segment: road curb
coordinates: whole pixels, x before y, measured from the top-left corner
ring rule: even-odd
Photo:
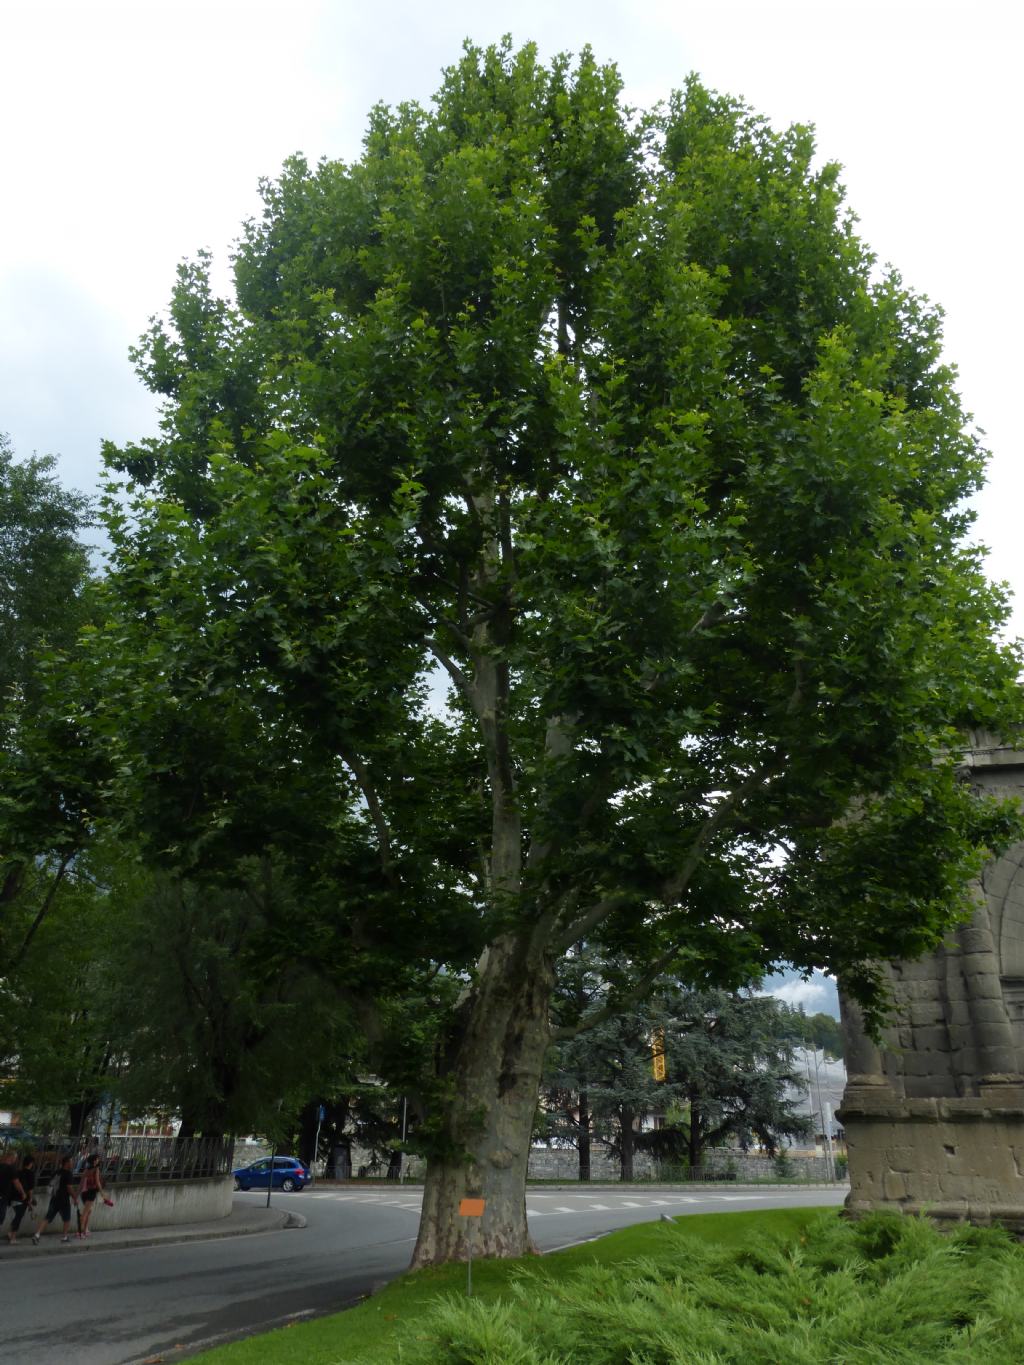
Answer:
[[[43,1239],[38,1246],[32,1246],[30,1237],[22,1237],[16,1246],[10,1246],[5,1239],[0,1244],[0,1256],[7,1259],[44,1255],[73,1255],[81,1252],[119,1250],[214,1240],[294,1229],[306,1228],[308,1220],[301,1214],[280,1210],[268,1210],[268,1217],[238,1219],[232,1227],[221,1224],[233,1222],[231,1217],[209,1225],[182,1225],[179,1231],[173,1227],[130,1230],[137,1235],[99,1234],[84,1241],[73,1237],[70,1243],[62,1243],[59,1237],[52,1235]]]

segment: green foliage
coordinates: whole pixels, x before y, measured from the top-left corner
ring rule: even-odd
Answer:
[[[793,1168],[791,1160],[785,1149],[781,1149],[776,1155],[773,1162],[773,1167],[775,1175],[781,1179],[787,1179],[791,1177],[793,1173]]]
[[[332,1083],[359,1041],[349,1011],[298,953],[281,951],[295,931],[294,893],[278,869],[253,861],[236,866],[233,878],[199,886],[166,873],[146,871],[123,847],[96,837],[76,859],[12,981],[0,997],[3,1046],[0,1062],[9,1073],[8,1094],[18,1107],[66,1110],[55,1126],[76,1131],[106,1098],[116,1100],[128,1114],[177,1114],[184,1133],[262,1132],[281,1139],[309,1094]]]
[[[8,437],[0,435],[0,1011],[7,976],[15,972],[36,925],[46,914],[74,854],[84,838],[83,784],[89,767],[67,722],[62,687],[53,685],[57,662],[89,615],[88,552],[79,537],[92,521],[88,499],[60,487],[53,472],[57,461],[51,456],[16,460]]]
[[[781,1139],[805,1135],[809,1126],[795,1111],[787,1093],[803,1086],[793,1055],[795,1013],[775,1000],[749,991],[691,990],[666,977],[655,983],[647,1000],[585,1029],[588,1014],[600,1009],[614,965],[585,950],[567,960],[562,977],[559,1011],[584,1025],[584,1031],[553,1046],[546,1069],[538,1125],[539,1134],[580,1144],[580,1092],[584,1092],[592,1138],[624,1161],[624,1179],[633,1149],[648,1151],[659,1161],[700,1166],[707,1149],[732,1141],[745,1148],[757,1141],[773,1151]],[[656,1037],[665,1050],[665,1079],[654,1079],[652,1050]],[[632,1133],[635,1122],[654,1113],[662,1122],[654,1130]]]
[[[115,931],[106,896],[98,892],[94,878],[100,860],[78,857],[68,870],[19,963],[17,972],[0,985],[0,1070],[6,1077],[5,1091],[14,1107],[27,1110],[48,1110],[53,1130],[76,1132],[94,1110],[107,1088],[115,1064],[116,1044],[110,1018],[111,1001],[118,987],[108,950]]]
[[[834,1059],[841,1059],[843,1055],[843,1040],[842,1031],[839,1021],[830,1014],[820,1012],[809,1016],[805,1014],[801,1007],[789,1012],[788,1018],[791,1031],[789,1036],[822,1051]]]
[[[17,462],[9,438],[0,432],[0,716],[6,717],[10,703],[35,697],[33,685],[37,654],[45,647],[56,648],[69,644],[83,618],[80,598],[88,571],[88,554],[79,537],[92,520],[88,499],[60,487],[55,476],[56,458],[33,456]]]
[[[364,940],[429,943],[434,959],[467,963],[494,931],[545,920],[553,943],[587,920],[637,961],[675,952],[695,972],[734,980],[777,959],[831,967],[870,1000],[877,986],[864,962],[929,948],[966,904],[962,887],[982,855],[1016,828],[1005,810],[980,807],[954,778],[956,726],[1016,723],[1016,654],[991,642],[1006,605],[963,538],[983,462],[940,356],[939,318],[891,275],[878,279],[845,211],[835,166],[816,169],[809,130],[781,132],[693,81],[659,114],[632,119],[619,103],[619,76],[585,51],[575,66],[506,45],[467,53],[446,75],[434,108],[374,109],[362,159],[352,164],[288,162],[236,254],[234,304],[214,298],[205,257],[181,269],[167,322],[156,322],[136,353],[141,375],[167,399],[161,438],[108,455],[137,489],[129,515],[115,514],[109,626],[95,650],[125,802],[155,848],[192,868],[267,839],[309,861],[308,817],[370,909]],[[426,723],[423,681],[440,663],[453,685],[448,717]],[[125,728],[118,697],[147,699]]]
[[[417,1362],[489,1362],[493,1365],[585,1361],[592,1365],[626,1361],[712,1365],[788,1362],[801,1365],[853,1362],[981,1361],[998,1365],[1019,1357],[1024,1343],[1024,1321],[1010,1289],[1024,1264],[1024,1251],[1004,1233],[966,1228],[944,1236],[922,1219],[872,1218],[854,1225],[821,1216],[797,1240],[768,1235],[733,1248],[702,1243],[687,1235],[686,1220],[667,1231],[647,1257],[623,1265],[583,1268],[554,1284],[544,1272],[520,1271],[498,1303],[449,1298],[408,1328],[387,1356],[370,1353],[352,1359]]]
[[[780,131],[693,80],[662,109],[640,116],[622,106],[619,75],[587,51],[546,65],[507,42],[484,51],[468,46],[429,108],[374,109],[361,156],[354,163],[288,161],[236,251],[233,300],[214,296],[207,257],[181,267],[166,318],[155,321],[135,354],[140,375],[165,400],[159,438],[106,453],[111,473],[127,479],[105,504],[114,555],[69,688],[51,687],[36,749],[58,812],[34,850],[65,850],[96,818],[198,907],[213,895],[207,946],[248,1016],[275,1017],[260,972],[288,973],[296,954],[351,1010],[389,1078],[421,1073],[422,1139],[462,1160],[456,1100],[486,1126],[512,1081],[529,1086],[549,1023],[543,988],[569,944],[594,942],[624,965],[606,995],[610,1015],[670,970],[699,988],[734,989],[780,961],[832,970],[875,1020],[884,1006],[872,963],[933,948],[968,907],[965,885],[990,851],[1020,834],[1019,812],[976,800],[957,775],[957,750],[969,725],[1013,735],[1021,717],[1018,651],[993,643],[1007,606],[966,537],[984,462],[942,358],[939,315],[875,265],[853,231],[834,165],[819,168],[807,129]],[[220,961],[221,909],[239,893],[254,859],[276,868],[289,888],[286,931],[267,921],[253,962]],[[517,964],[505,1050],[485,1063],[478,1007],[496,962]],[[411,1044],[398,1042],[410,1001],[430,1002]],[[44,815],[17,797],[28,827]]]
[[[308,1095],[324,1083],[351,1032],[351,1017],[297,955],[280,951],[293,932],[294,890],[269,861],[241,863],[231,881],[198,885],[162,874],[147,877],[137,888],[123,888],[113,965],[121,985],[109,1022],[123,1049],[118,1076],[111,1087],[131,1112],[178,1112],[186,1133],[263,1133],[280,1140]]]

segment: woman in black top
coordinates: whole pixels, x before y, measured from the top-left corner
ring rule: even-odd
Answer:
[[[17,1234],[25,1215],[34,1205],[34,1190],[36,1179],[36,1165],[35,1158],[32,1154],[28,1154],[23,1158],[17,1179],[20,1183],[24,1197],[17,1204],[11,1228],[7,1235],[9,1243],[14,1244],[17,1238]]]
[[[96,1198],[101,1195],[105,1196],[105,1190],[100,1170],[100,1156],[94,1152],[88,1158],[79,1179],[79,1192],[81,1207],[79,1237],[86,1238],[90,1235],[89,1225]]]
[[[46,1216],[38,1225],[32,1239],[34,1245],[38,1245],[42,1234],[48,1225],[58,1214],[62,1218],[63,1228],[62,1242],[70,1242],[71,1206],[72,1199],[78,1205],[77,1178],[73,1173],[71,1156],[65,1156],[60,1163],[55,1187],[51,1196]]]

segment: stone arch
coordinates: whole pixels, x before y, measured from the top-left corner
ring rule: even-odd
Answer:
[[[849,1144],[851,1188],[847,1206],[853,1214],[886,1207],[981,1223],[998,1219],[1024,1234],[1024,845],[1023,841],[986,866],[975,888],[977,910],[970,921],[953,930],[944,948],[916,961],[889,964],[895,1018],[877,1045],[865,1037],[856,1011],[844,1009],[844,1029],[852,1065],[840,1115]],[[963,774],[977,792],[1024,801],[1024,753],[978,732],[963,756]]]

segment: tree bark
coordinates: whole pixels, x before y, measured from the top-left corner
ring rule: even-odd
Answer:
[[[579,1182],[589,1182],[591,1178],[591,1143],[589,1093],[585,1088],[579,1092],[578,1101],[578,1128]]]
[[[691,1098],[690,1105],[690,1118],[688,1142],[688,1149],[689,1163],[691,1170],[699,1168],[702,1155],[703,1146],[701,1130],[701,1117],[699,1105],[696,1098]]]
[[[460,1011],[460,1031],[453,1043],[447,1076],[449,1097],[442,1112],[442,1149],[428,1159],[419,1234],[412,1261],[414,1267],[467,1259],[471,1247],[475,1256],[514,1257],[533,1251],[526,1220],[525,1179],[543,1062],[550,1034],[549,1009],[555,974],[546,952],[531,946],[528,937],[506,934],[495,940],[482,955],[475,982]],[[486,1204],[482,1219],[460,1217],[459,1205],[462,1198],[483,1198]]]
[[[621,1109],[620,1114],[620,1161],[621,1165],[620,1180],[624,1182],[633,1181],[634,1175],[635,1135],[633,1126],[635,1115],[631,1109]]]
[[[311,1168],[318,1155],[316,1148],[316,1137],[318,1124],[320,1101],[316,1099],[306,1104],[301,1112],[299,1120],[299,1129],[298,1148],[300,1156]]]
[[[98,1096],[90,1096],[68,1103],[69,1123],[69,1132],[77,1138],[86,1137],[86,1128],[91,1117],[97,1108],[100,1101]]]

